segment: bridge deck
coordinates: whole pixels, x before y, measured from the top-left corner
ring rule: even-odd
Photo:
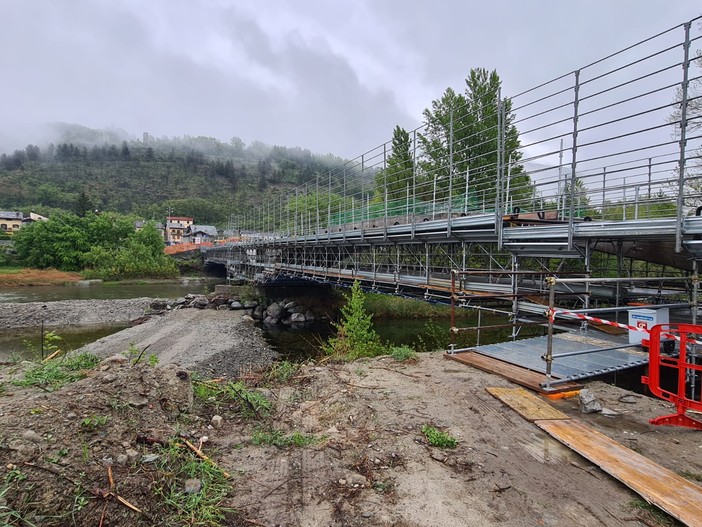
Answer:
[[[587,354],[556,358],[553,363],[552,374],[558,385],[562,384],[566,381],[575,381],[648,364],[648,356],[635,346],[617,350],[609,349],[621,343],[601,339],[578,333],[565,333],[553,336],[553,348],[554,356],[563,353],[590,350],[598,350]],[[547,337],[541,336],[527,339],[480,346],[458,350],[456,355],[466,352],[472,352],[504,362],[523,369],[536,375],[528,375],[528,386],[533,388],[537,379],[539,385],[545,382],[546,362],[540,358],[546,353]]]

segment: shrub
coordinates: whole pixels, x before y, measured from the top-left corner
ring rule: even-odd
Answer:
[[[393,347],[390,352],[393,359],[400,362],[415,360],[417,356],[416,352],[408,346],[400,346],[398,347]]]
[[[340,359],[350,361],[362,357],[372,357],[386,353],[386,348],[373,328],[371,315],[366,312],[364,305],[364,294],[357,280],[353,285],[349,294],[345,295],[346,303],[341,311],[342,315],[342,322],[334,324],[338,334],[330,339],[324,349],[327,354],[333,355]]]

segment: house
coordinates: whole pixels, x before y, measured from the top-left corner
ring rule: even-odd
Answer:
[[[186,228],[192,226],[194,221],[193,218],[177,216],[168,216],[166,226],[166,244],[174,244],[183,243],[183,236]]]
[[[213,226],[203,225],[192,225],[187,227],[183,235],[183,242],[189,243],[187,242],[198,244],[205,242],[214,242],[218,236],[217,228]]]
[[[21,212],[5,211],[0,211],[0,230],[7,234],[11,235],[19,230],[22,226],[23,219],[23,215]]]
[[[159,222],[152,222],[155,227],[158,231],[162,238],[165,238],[165,229],[164,225]],[[142,220],[136,220],[134,224],[135,230],[138,232],[149,222]]]
[[[48,218],[39,214],[33,212],[33,211],[31,212],[30,212],[29,216],[25,216],[22,220],[24,224],[28,224],[33,223],[39,221],[48,221]]]

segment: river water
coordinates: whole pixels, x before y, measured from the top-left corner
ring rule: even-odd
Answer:
[[[82,299],[93,300],[124,299],[144,297],[157,298],[178,298],[190,293],[202,293],[212,291],[216,283],[222,280],[202,279],[197,278],[178,281],[166,281],[123,283],[106,283],[96,282],[58,286],[38,286],[6,287],[0,288],[0,303],[45,302]],[[41,329],[36,328],[27,330],[7,330],[0,327],[0,363],[13,355],[24,357],[31,357],[35,350],[41,350]],[[69,349],[75,349],[126,328],[122,325],[77,327],[51,329],[64,340],[62,345]]]
[[[6,287],[0,288],[0,302],[6,303],[23,302],[42,302],[81,299],[101,300],[106,299],[123,299],[144,297],[157,298],[176,298],[189,293],[203,293],[206,286],[209,291],[213,290],[214,284],[222,281],[194,279],[186,279],[178,282],[108,283],[96,283],[74,284],[62,286],[38,286]]]
[[[114,283],[94,283],[86,285],[18,287],[0,289],[0,302],[44,302],[77,299],[121,299],[142,297],[165,298],[177,298],[189,293],[201,293],[211,291],[218,281],[185,280],[180,282]],[[450,323],[448,318],[432,320],[406,318],[374,319],[374,325],[382,340],[394,346],[408,345],[414,348],[434,349],[438,347],[447,347]],[[269,343],[287,359],[297,361],[319,356],[321,346],[335,330],[330,323],[316,323],[311,326],[292,330],[283,326],[263,327],[264,336]],[[29,349],[40,350],[41,330],[4,330],[0,329],[0,361],[7,360],[13,353],[27,358],[33,354]],[[69,349],[75,349],[125,328],[122,326],[63,328],[52,330],[64,339],[64,345]],[[481,332],[480,343],[484,344],[509,339],[510,329],[490,332]],[[459,348],[477,344],[477,333],[460,333],[456,344]],[[482,315],[482,325],[505,323],[503,318]],[[292,290],[278,290],[270,293],[281,297],[301,292]],[[460,320],[459,326],[474,326],[477,322],[476,317]],[[319,289],[318,294],[330,294],[325,289]],[[310,294],[307,287],[305,293]]]

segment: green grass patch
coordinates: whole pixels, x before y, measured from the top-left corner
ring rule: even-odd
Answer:
[[[266,396],[255,390],[249,389],[243,382],[236,382],[218,383],[210,381],[202,381],[193,379],[194,395],[198,400],[208,404],[214,404],[217,408],[223,404],[228,404],[233,403],[238,404],[240,413],[245,417],[254,418],[263,418],[269,415],[273,409],[273,404]]]
[[[266,378],[269,382],[278,383],[286,383],[296,374],[299,369],[299,364],[298,364],[285,360],[272,363],[269,369],[266,373]]]
[[[58,389],[67,384],[85,378],[87,374],[86,371],[95,367],[99,362],[99,358],[93,354],[83,353],[78,355],[66,356],[46,362],[38,363],[26,371],[21,379],[12,382],[18,386],[28,387],[33,386],[52,391]]]
[[[23,267],[8,266],[6,267],[0,267],[0,274],[17,274],[23,271]]]
[[[390,350],[390,354],[395,361],[402,362],[416,360],[417,354],[413,349],[408,346],[397,346],[399,347],[394,347]]]
[[[294,432],[286,436],[282,431],[275,429],[270,430],[260,430],[254,431],[252,438],[252,443],[256,445],[265,445],[281,447],[302,447],[318,443],[324,438],[313,435],[308,435],[298,432]]]
[[[451,310],[450,306],[434,304],[417,299],[409,299],[386,294],[372,293],[366,293],[365,298],[365,306],[368,312],[372,314],[375,318],[449,318]],[[466,318],[472,315],[471,310],[461,309],[456,309],[456,315],[461,318]]]
[[[222,469],[212,463],[202,460],[175,439],[159,450],[160,456],[158,463],[162,478],[155,482],[155,491],[172,512],[171,516],[163,523],[169,525],[213,526],[226,525],[227,514],[235,512],[232,508],[223,507],[223,503],[230,491],[231,487]],[[185,493],[184,484],[187,479],[200,480],[201,486],[199,492]]]
[[[84,418],[81,422],[81,428],[86,431],[93,431],[103,426],[108,422],[109,418],[108,416],[104,416],[91,416]]]
[[[429,425],[423,425],[421,429],[422,432],[425,436],[429,444],[435,447],[452,449],[457,447],[457,440],[449,434]]]

